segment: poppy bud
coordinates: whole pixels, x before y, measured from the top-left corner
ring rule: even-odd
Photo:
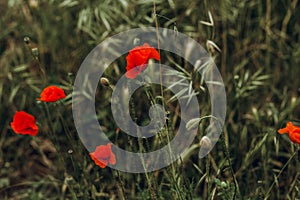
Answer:
[[[110,83],[108,79],[103,77],[100,79],[100,81],[102,85],[107,87],[110,86]]]
[[[27,46],[30,42],[30,39],[27,35],[25,38],[24,36],[24,41]]]
[[[212,146],[211,139],[210,141],[209,137],[205,136],[201,138],[203,139],[200,140],[200,146],[203,148],[207,148],[207,149],[211,147]]]
[[[39,53],[38,48],[34,47],[36,48],[33,48],[31,49],[32,53],[33,56],[38,57]]]

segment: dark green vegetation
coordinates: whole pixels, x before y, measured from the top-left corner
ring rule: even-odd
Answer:
[[[288,120],[300,120],[299,98],[300,88],[300,7],[298,1],[224,0],[202,1],[156,0],[156,15],[153,14],[154,2],[150,0],[59,1],[9,0],[0,2],[0,160],[0,199],[192,199],[229,199],[235,197],[239,199],[300,199],[300,178],[299,145],[292,144],[286,135],[278,135],[277,130],[285,125]],[[211,153],[203,159],[198,159],[196,150],[181,164],[173,165],[153,173],[143,174],[131,174],[118,172],[109,168],[101,169],[94,164],[78,138],[73,121],[71,106],[71,98],[73,82],[77,71],[84,58],[95,46],[106,38],[120,32],[138,27],[156,26],[155,15],[159,26],[174,29],[187,34],[205,46],[208,40],[214,42],[221,49],[221,53],[211,46],[206,46],[212,54],[225,82],[228,103],[226,123],[223,135],[230,155],[226,154],[226,148],[223,141],[218,142]],[[35,116],[40,128],[39,136],[34,138],[14,134],[9,125],[16,110],[24,110]],[[108,109],[111,91],[107,87],[99,86],[97,109],[101,122],[110,137],[115,138],[117,128]],[[51,116],[46,114],[44,105],[36,101],[45,85],[60,84],[68,95],[62,104],[50,104]],[[118,70],[110,69],[105,76],[114,84],[125,71],[126,64],[123,57],[116,66]],[[200,122],[199,137],[195,139],[195,144],[199,142],[206,124]],[[47,83],[42,82],[40,68],[46,68]],[[204,101],[199,103],[204,113],[209,113],[209,106]],[[173,113],[169,125],[170,130],[176,129],[176,122],[172,121],[177,116]],[[135,112],[144,109],[143,105],[135,102]],[[208,25],[210,11],[214,24]],[[174,59],[176,64],[185,67],[182,61]],[[167,57],[166,64],[171,63],[172,57]],[[51,133],[49,124],[53,125],[55,132]],[[153,91],[160,92],[159,87],[154,87]],[[29,37],[29,41],[24,42],[24,37]]]

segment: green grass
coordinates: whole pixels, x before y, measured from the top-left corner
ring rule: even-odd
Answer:
[[[153,14],[154,4],[153,0],[56,1],[39,1],[36,6],[33,1],[8,0],[0,3],[0,165],[0,199],[7,199],[227,199],[274,199],[300,199],[300,158],[299,145],[291,143],[287,135],[278,135],[277,130],[284,126],[286,122],[300,120],[300,78],[300,17],[298,1],[267,1],[221,0],[205,1],[155,0],[156,15]],[[203,159],[198,159],[198,149],[193,149],[187,157],[163,169],[145,174],[133,174],[121,172],[109,168],[101,169],[95,165],[78,137],[73,120],[71,96],[75,77],[81,63],[90,51],[98,44],[110,36],[132,28],[156,26],[155,15],[158,26],[177,30],[190,36],[207,48],[214,58],[226,86],[227,100],[227,115],[222,137],[211,152]],[[112,90],[100,84],[96,107],[100,122],[109,137],[116,138],[118,128],[112,118],[109,99]],[[35,116],[41,130],[36,138],[17,135],[10,129],[10,123],[16,110],[24,110]],[[60,85],[67,93],[67,98],[61,103],[48,105],[51,113],[47,114],[45,104],[36,101],[45,85]],[[176,110],[178,103],[175,101],[168,105],[170,112],[168,129],[161,133],[162,137],[168,135],[173,136],[180,120]],[[125,57],[115,62],[105,74],[113,86],[125,71]],[[209,114],[210,107],[207,103],[206,86],[200,82],[201,77],[193,76],[196,90],[202,93],[198,96],[201,107],[201,112]],[[144,102],[149,102],[149,97],[142,92],[137,95],[141,101],[133,100],[136,117],[147,120],[141,110],[145,109]],[[191,67],[173,55],[165,53],[165,62],[171,66],[180,66],[192,74]],[[139,144],[140,140],[135,140],[120,133],[118,141],[113,141],[130,150],[128,143]],[[209,120],[202,120],[199,126],[199,134],[193,144],[198,145]],[[149,90],[155,101],[159,101],[160,86],[152,86]],[[206,46],[208,39],[220,47],[221,53],[210,45]],[[45,69],[46,81],[41,76],[41,69]],[[171,98],[174,94],[166,92],[164,98]],[[24,37],[30,37],[30,42],[24,43]],[[209,12],[213,20],[213,25],[209,25],[210,20]],[[167,139],[161,139],[162,143],[167,143]]]

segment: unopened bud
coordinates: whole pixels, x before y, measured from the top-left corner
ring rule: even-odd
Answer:
[[[38,6],[38,1],[36,0],[30,0],[29,2],[29,6],[33,8],[37,8]]]
[[[33,48],[31,49],[33,56],[38,57],[39,53],[38,48],[34,47],[36,48]]]
[[[140,38],[134,38],[133,45],[134,43],[134,46],[140,45]]]
[[[198,155],[199,158],[202,158],[209,153],[212,148],[213,147],[212,142],[210,138],[206,136],[202,137],[202,138],[199,143],[200,147],[200,149]]]
[[[228,186],[226,182],[222,181],[220,185],[222,188],[227,188],[227,186]]]
[[[207,149],[211,147],[212,146],[211,139],[210,141],[209,137],[205,136],[201,138],[203,139],[200,140],[200,147],[203,148]]]
[[[209,40],[207,40],[207,43],[206,43],[208,51],[213,54],[214,54],[216,50],[219,52],[221,52],[221,50],[213,41]]]
[[[30,39],[27,35],[25,38],[24,36],[24,40],[25,44],[29,45],[28,44],[30,43]]]
[[[252,110],[253,114],[257,114],[257,108],[256,107],[252,107]]]
[[[296,97],[292,97],[291,99],[291,103],[292,105],[296,103],[297,98]]]
[[[110,83],[108,79],[106,78],[101,78],[100,81],[103,86],[110,86]]]

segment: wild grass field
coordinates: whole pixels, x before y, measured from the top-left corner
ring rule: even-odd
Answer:
[[[291,141],[289,134],[278,134],[278,130],[284,128],[290,120],[295,126],[300,125],[300,14],[299,0],[211,0],[99,0],[95,1],[57,0],[0,0],[0,167],[0,199],[79,199],[196,199],[276,199],[293,200],[300,199],[300,129],[290,130],[298,140]],[[79,137],[74,124],[72,109],[72,95],[75,78],[82,62],[94,47],[113,35],[135,28],[158,27],[171,29],[187,35],[202,45],[212,57],[222,76],[226,90],[227,108],[225,123],[220,138],[210,153],[202,159],[198,158],[199,144],[204,145],[203,139],[209,120],[201,120],[196,138],[189,149],[189,154],[168,166],[152,172],[142,173],[127,173],[108,167],[102,168],[95,164]],[[145,141],[126,136],[115,123],[111,113],[109,100],[113,89],[119,78],[127,72],[125,54],[108,68],[98,86],[95,105],[99,122],[107,137],[128,151],[151,151],[158,147],[156,141],[167,144],[170,137],[174,137],[180,121],[180,113],[176,94],[166,92],[162,98],[160,86],[150,85],[148,89],[135,94],[136,98],[131,101],[131,114],[139,124],[146,123],[149,119],[146,113],[152,101],[163,102],[169,113],[165,129],[158,135],[159,139],[151,138]],[[209,115],[211,109],[206,86],[186,62],[172,54],[161,51],[161,62],[187,74],[185,78],[193,83],[193,91],[197,92],[201,113]],[[17,134],[11,124],[17,111],[24,111],[35,117],[38,133],[34,136]],[[40,100],[43,89],[54,85],[62,88],[67,96],[55,102],[44,102]]]

